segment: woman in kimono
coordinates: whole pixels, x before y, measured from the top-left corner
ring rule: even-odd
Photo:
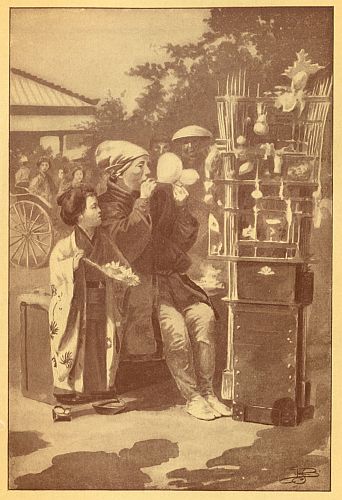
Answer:
[[[72,172],[72,179],[71,184],[73,187],[77,187],[81,184],[83,183],[84,177],[84,172],[82,167],[80,166],[76,166]]]
[[[117,295],[123,297],[125,286],[121,283],[110,278],[88,262],[91,261],[100,266],[113,261],[119,261],[122,266],[128,263],[114,243],[109,240],[101,229],[101,212],[94,189],[81,184],[79,187],[71,187],[58,198],[58,203],[61,207],[61,218],[66,224],[75,226],[73,232],[67,237],[59,241],[51,253],[50,262],[50,270],[52,297],[50,305],[49,316],[54,386],[54,396],[61,402],[72,400],[93,400],[110,397],[115,393],[114,384],[118,366],[121,341],[119,301]]]
[[[37,161],[38,173],[31,181],[28,188],[31,193],[41,197],[45,199],[51,207],[54,203],[55,197],[57,190],[55,185],[51,177],[49,176],[48,171],[51,167],[51,160],[46,157],[42,157]]]

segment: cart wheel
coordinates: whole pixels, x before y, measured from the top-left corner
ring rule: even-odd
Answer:
[[[42,267],[48,260],[53,244],[53,234],[51,221],[47,211],[35,202],[25,200],[14,203],[10,208],[10,237],[9,248],[10,262],[16,266],[22,266],[28,268],[35,268]]]

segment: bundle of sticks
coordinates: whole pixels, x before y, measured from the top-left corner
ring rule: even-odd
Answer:
[[[226,141],[226,152],[233,151],[235,147],[236,138],[240,135],[244,135],[245,129],[244,131],[247,114],[247,104],[242,102],[238,102],[237,97],[248,97],[250,92],[249,85],[246,89],[246,69],[240,69],[227,76],[224,99],[218,101],[217,103],[218,121],[220,138]],[[218,84],[218,90],[220,95],[220,88]]]
[[[332,86],[332,78],[330,76],[324,80],[317,81],[312,92],[311,97],[322,98],[322,101],[315,99],[310,102],[310,97],[308,97],[307,104],[308,108],[307,115],[307,119],[305,123],[304,137],[303,141],[307,144],[307,154],[316,157],[320,159],[323,145],[323,137],[324,129],[330,104],[330,102],[323,98],[330,97]]]

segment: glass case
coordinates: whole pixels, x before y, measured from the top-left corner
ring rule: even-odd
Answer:
[[[321,195],[320,176],[324,129],[330,103],[331,79],[318,82],[310,94],[303,97],[300,105],[290,112],[278,109],[276,97],[259,97],[259,87],[256,96],[244,95],[246,91],[244,78],[231,86],[231,92],[216,98],[220,136],[217,140],[217,147],[220,153],[220,161],[213,170],[207,169],[208,178],[212,183],[213,203],[208,222],[209,237],[208,250],[211,258],[293,259],[306,261],[310,258],[310,234],[315,211],[319,209],[319,199]]]

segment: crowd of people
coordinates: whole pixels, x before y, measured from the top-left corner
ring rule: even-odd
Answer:
[[[213,380],[215,368],[215,327],[216,313],[208,296],[187,274],[192,260],[188,252],[200,253],[205,259],[206,249],[202,252],[201,247],[206,230],[207,210],[203,208],[204,161],[212,143],[212,134],[200,126],[188,126],[176,132],[171,141],[156,137],[150,143],[150,152],[130,142],[110,140],[100,143],[95,153],[96,164],[103,173],[101,186],[96,188],[84,182],[84,174],[80,165],[73,170],[69,179],[59,175],[59,186],[55,188],[48,174],[51,163],[48,158],[41,158],[38,162],[39,173],[28,182],[24,161],[16,176],[18,183],[27,182],[29,191],[44,198],[51,203],[54,196],[60,208],[60,216],[64,223],[74,228],[71,234],[57,242],[50,259],[52,297],[49,316],[55,395],[58,401],[93,399],[115,395],[115,377],[122,345],[134,352],[155,352],[157,334],[161,336],[165,359],[174,380],[186,403],[186,411],[196,418],[208,420],[231,415],[231,411],[214,395]],[[126,289],[118,312],[118,288],[95,266],[89,265],[89,260],[98,266],[114,261],[119,265],[128,266],[139,278],[139,285]],[[121,326],[117,326],[119,314]]]
[[[75,161],[69,161],[64,157],[65,163],[53,159],[52,155],[43,153],[40,157],[35,160],[36,154],[22,153],[18,151],[15,160],[11,166],[11,188],[25,188],[34,194],[40,196],[50,203],[55,202],[58,194],[72,184],[76,185],[84,181],[93,185],[98,195],[106,190],[107,176],[103,171],[100,175],[94,175],[93,171],[79,159]],[[149,146],[149,167],[151,171],[151,177],[155,177],[158,158],[166,152],[172,151],[181,157],[185,168],[191,167],[195,162],[203,164],[203,158],[207,155],[208,147],[211,143],[211,133],[202,127],[193,126],[182,129],[183,133],[178,131],[171,139],[164,134],[155,135],[151,138]],[[195,134],[190,136],[186,134]]]
[[[26,155],[21,155],[18,160],[18,167],[15,173],[15,188],[27,189],[31,194],[38,196],[51,206],[55,204],[59,195],[70,186],[78,186],[83,182],[84,176],[84,168],[79,164],[73,165],[67,175],[63,168],[58,169],[57,179],[57,183],[52,177],[49,172],[53,164],[53,160],[47,156],[41,156],[36,163],[36,173],[32,176],[32,170],[29,165],[29,161]]]

